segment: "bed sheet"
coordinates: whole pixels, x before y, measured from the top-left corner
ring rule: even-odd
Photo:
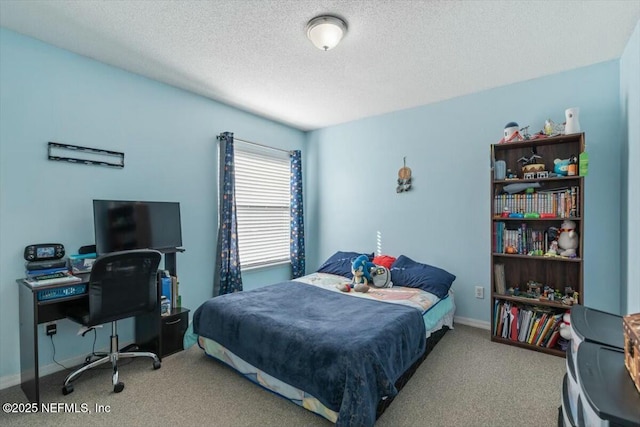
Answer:
[[[350,296],[409,306],[421,311],[425,325],[427,338],[434,332],[446,326],[453,330],[453,319],[455,312],[455,305],[452,290],[442,300],[433,294],[417,288],[401,287],[396,286],[382,289],[371,287],[367,293],[353,292],[344,293]],[[293,280],[323,288],[335,292],[341,292],[336,286],[352,282],[349,278],[332,274],[315,272]]]
[[[316,286],[331,291],[336,292],[355,297],[408,306],[420,310],[423,315],[426,312],[435,304],[440,300],[436,295],[417,288],[401,287],[396,286],[389,288],[380,288],[370,287],[369,291],[365,293],[352,291],[348,292],[342,292],[336,286],[346,283],[350,283],[351,280],[342,276],[325,273],[321,273],[316,272],[293,280]]]

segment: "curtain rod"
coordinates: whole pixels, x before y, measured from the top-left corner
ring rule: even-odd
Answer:
[[[244,143],[257,146],[268,149],[274,150],[291,154],[293,152],[290,150],[286,150],[273,147],[258,143],[249,141],[234,137],[234,141],[238,141]],[[218,140],[220,139],[220,135],[217,135],[216,138]]]

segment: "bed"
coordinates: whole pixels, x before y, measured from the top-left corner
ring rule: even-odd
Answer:
[[[202,304],[194,313],[192,327],[188,333],[209,356],[230,366],[252,381],[341,426],[371,426],[390,403],[436,343],[453,324],[455,306],[452,292],[448,289],[439,296],[416,287],[395,286],[387,289],[372,288],[368,293],[340,292],[335,285],[351,281],[347,276],[319,271],[295,280],[278,283],[253,290],[215,297]]]

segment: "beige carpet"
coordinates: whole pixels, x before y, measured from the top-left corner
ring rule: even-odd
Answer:
[[[120,379],[127,385],[121,394],[112,393],[110,370],[96,370],[85,374],[75,382],[75,391],[66,397],[61,394],[61,385],[66,373],[60,372],[43,379],[41,394],[43,402],[77,403],[79,411],[84,403],[91,413],[10,414],[0,413],[0,426],[199,426],[329,426],[328,421],[255,385],[230,369],[205,356],[198,347],[164,358],[161,370],[153,371],[151,361],[135,360],[120,368]],[[457,324],[454,330],[447,333],[379,420],[377,426],[556,426],[561,394],[562,378],[565,372],[565,359],[514,347],[490,342],[488,331]],[[27,402],[19,386],[0,391],[1,402]],[[109,408],[110,413],[95,413],[96,404]]]

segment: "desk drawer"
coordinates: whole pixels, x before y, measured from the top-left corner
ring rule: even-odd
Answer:
[[[173,309],[170,315],[161,317],[161,347],[160,352],[162,357],[172,354],[179,351],[183,350],[183,338],[188,326],[188,316],[189,310],[184,308]]]

